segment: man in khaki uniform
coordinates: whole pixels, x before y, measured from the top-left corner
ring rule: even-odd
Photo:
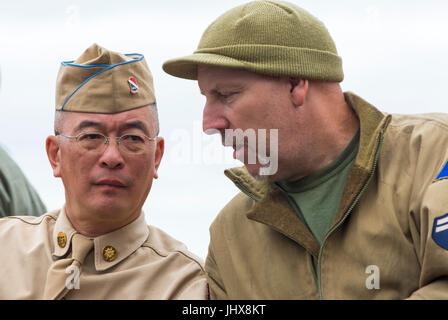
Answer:
[[[159,177],[157,172],[164,150],[164,139],[158,136],[158,121],[152,76],[143,56],[139,54],[125,55],[110,51],[95,44],[90,47],[75,61],[63,62],[57,77],[56,100],[55,135],[48,137],[46,143],[47,154],[55,177],[61,178],[65,188],[66,203],[62,209],[50,212],[38,218],[26,217],[11,217],[0,219],[0,259],[3,263],[0,277],[0,299],[205,299],[207,295],[206,277],[201,261],[186,249],[184,245],[157,228],[146,224],[142,207],[151,188],[153,178]]]
[[[197,80],[201,92],[206,98],[203,116],[203,131],[218,130],[223,137],[223,144],[235,148],[234,157],[242,160],[246,167],[228,170],[224,173],[241,191],[219,214],[210,228],[210,244],[205,266],[212,299],[447,299],[448,293],[448,114],[411,115],[392,115],[381,112],[355,94],[342,91],[339,84],[343,79],[342,63],[332,39],[323,23],[304,10],[288,2],[256,1],[231,9],[213,22],[205,31],[194,55],[167,61],[163,67],[166,72],[177,77]],[[238,141],[237,129],[241,132],[257,131],[257,143],[264,142],[267,149],[265,154],[248,138]],[[256,161],[250,161],[248,151],[256,149]]]

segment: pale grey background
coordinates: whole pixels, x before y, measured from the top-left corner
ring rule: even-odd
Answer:
[[[144,53],[154,76],[161,123],[161,135],[166,138],[166,154],[160,169],[160,178],[155,182],[144,208],[149,223],[158,226],[183,242],[200,257],[205,258],[209,240],[208,227],[221,208],[237,193],[237,189],[222,174],[224,168],[240,165],[232,159],[230,149],[224,154],[219,142],[201,133],[201,119],[203,100],[195,82],[172,77],[162,72],[161,65],[165,60],[190,53],[195,49],[204,30],[214,19],[227,10],[246,1],[169,1],[13,1],[0,0],[0,65],[2,72],[2,87],[0,93],[0,142],[19,164],[39,193],[49,209],[59,208],[64,202],[62,183],[53,177],[44,149],[45,138],[52,133],[55,83],[60,61],[76,59],[88,46],[95,42],[114,51]],[[304,0],[294,2],[324,21],[333,37],[344,63],[345,79],[342,85],[345,90],[357,93],[384,111],[396,113],[447,112],[446,98],[448,63],[447,16],[448,2],[440,0],[416,1],[364,1],[346,0],[334,1]],[[181,159],[176,158],[183,153],[190,153]]]

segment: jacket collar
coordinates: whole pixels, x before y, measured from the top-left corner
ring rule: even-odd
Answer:
[[[282,233],[286,236],[302,245],[307,251],[317,258],[320,245],[309,230],[300,220],[281,191],[274,183],[265,181],[257,181],[243,167],[226,170],[225,175],[231,180],[245,193],[257,202],[246,214],[249,219],[263,223]],[[379,141],[389,122],[390,118],[359,97],[349,92],[344,94],[346,102],[353,108],[360,121],[360,144],[357,156],[348,176],[337,215],[333,225],[337,224],[342,218],[371,175],[378,149],[380,145]]]
[[[93,238],[94,244],[94,257],[95,269],[98,271],[103,271],[117,264],[125,259],[140,247],[147,239],[149,235],[149,230],[145,220],[145,214],[142,212],[139,217],[127,225],[121,228],[106,234]],[[74,228],[67,217],[64,206],[60,211],[55,224],[53,232],[52,239],[54,249],[52,254],[55,259],[59,259],[67,254],[71,246],[71,242],[74,234],[78,233]],[[117,255],[115,259],[109,262],[103,257],[103,249],[108,246],[111,246],[116,249]],[[58,245],[58,236],[61,232],[65,234],[66,238],[66,243],[63,248]]]

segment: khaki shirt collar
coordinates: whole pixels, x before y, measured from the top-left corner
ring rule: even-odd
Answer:
[[[139,248],[147,239],[149,235],[149,230],[146,222],[144,213],[142,211],[140,216],[132,222],[121,228],[106,234],[93,238],[94,242],[94,257],[95,269],[98,271],[103,271],[114,266],[124,260]],[[74,229],[67,217],[64,206],[60,211],[60,213],[56,221],[53,233],[53,239],[54,250],[52,254],[55,259],[59,259],[68,253],[73,235],[78,232]],[[115,259],[107,262],[103,255],[103,248],[110,246],[116,249],[117,255]],[[61,248],[58,244],[58,235],[61,231],[66,235],[67,241],[65,247]]]
[[[73,227],[67,217],[65,211],[65,204],[61,209],[56,221],[53,232],[53,238],[52,236],[53,246],[54,250],[52,254],[54,259],[58,259],[64,256],[68,253],[73,235],[77,233],[77,232]],[[61,247],[58,243],[58,234],[63,234],[66,238],[66,242],[64,247]]]

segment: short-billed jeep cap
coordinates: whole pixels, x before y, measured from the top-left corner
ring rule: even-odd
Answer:
[[[297,77],[322,81],[341,82],[343,78],[342,60],[338,55],[335,45],[328,31],[322,22],[303,9],[291,3],[282,1],[253,1],[229,10],[215,20],[205,31],[195,52],[191,55],[166,61],[163,65],[163,70],[169,74],[181,78],[197,80],[197,65],[202,64],[216,66],[245,69],[254,72],[271,76],[280,76]]]

